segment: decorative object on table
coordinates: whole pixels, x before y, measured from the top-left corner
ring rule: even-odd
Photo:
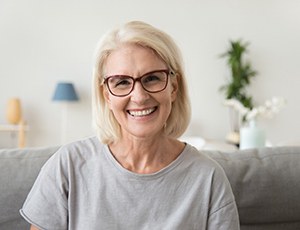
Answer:
[[[242,116],[244,121],[245,121],[245,125],[240,129],[240,149],[265,147],[266,138],[264,130],[258,127],[256,121],[260,118],[271,118],[281,110],[286,103],[285,99],[278,97],[274,97],[270,100],[267,100],[263,105],[250,109],[243,106],[241,102],[235,99],[229,99],[225,101],[225,105],[230,107],[238,112]]]
[[[265,132],[262,128],[258,127],[256,123],[256,120],[251,120],[247,126],[241,128],[240,131],[240,143],[239,148],[242,149],[257,148],[264,147],[266,143],[266,139]]]
[[[22,119],[22,113],[21,102],[19,98],[10,98],[8,101],[6,113],[6,117],[9,124],[17,125]]]
[[[13,139],[15,138],[17,133],[18,145],[19,148],[24,148],[25,146],[25,131],[28,131],[28,126],[26,125],[22,115],[22,111],[21,100],[18,98],[14,97],[9,99],[7,105],[6,111],[6,115],[7,121],[10,124],[6,124],[0,125],[0,131],[4,131],[12,133],[11,134],[11,138]],[[14,145],[13,143],[11,147],[15,147],[15,143]]]
[[[247,51],[249,43],[238,40],[236,41],[230,41],[230,47],[221,57],[227,59],[227,63],[231,73],[231,77],[226,84],[220,87],[220,91],[224,92],[226,99],[235,99],[239,101],[244,107],[251,109],[253,107],[252,96],[247,95],[246,88],[250,83],[252,78],[257,75],[256,71],[252,69],[250,62],[244,60],[244,55]],[[239,144],[239,131],[241,123],[241,118],[239,114],[234,110],[230,109],[229,113],[230,121],[230,131],[226,138],[228,141],[237,145]]]
[[[61,132],[61,141],[62,145],[66,140],[67,124],[67,117],[68,103],[77,101],[80,99],[79,98],[75,90],[75,88],[73,84],[69,82],[61,82],[57,84],[56,87],[52,100],[55,101],[60,102],[62,105],[62,113]]]

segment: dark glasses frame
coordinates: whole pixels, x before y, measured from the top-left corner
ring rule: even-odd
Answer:
[[[141,83],[141,85],[145,91],[151,93],[155,93],[163,91],[167,86],[168,84],[168,80],[170,75],[174,75],[174,72],[168,69],[159,69],[161,70],[156,70],[148,72],[137,78],[133,78],[132,76],[126,75],[113,75],[105,77],[103,83],[104,84],[106,85],[108,89],[111,94],[117,97],[124,97],[130,94],[134,89],[135,84],[137,81]],[[165,85],[162,89],[153,91],[149,91],[149,90],[145,88],[142,82],[142,79],[147,76],[153,73],[157,73],[158,72],[163,72],[165,73],[167,77],[166,80]],[[120,95],[113,93],[108,84],[109,79],[113,78],[115,77],[125,77],[131,79],[132,79],[133,83],[131,90],[128,93]]]

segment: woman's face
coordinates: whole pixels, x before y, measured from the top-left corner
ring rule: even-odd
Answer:
[[[172,103],[176,98],[177,90],[177,81],[175,77],[168,77],[168,85],[163,91],[155,93],[150,93],[144,90],[140,82],[136,81],[133,91],[129,95],[122,97],[118,97],[111,94],[105,86],[104,95],[109,107],[120,125],[122,130],[122,136],[129,138],[148,138],[159,137],[162,133],[164,126],[171,111]],[[151,71],[158,70],[167,69],[166,64],[150,49],[135,45],[130,44],[126,44],[111,53],[107,59],[105,65],[105,76],[120,75],[128,75],[137,78]]]

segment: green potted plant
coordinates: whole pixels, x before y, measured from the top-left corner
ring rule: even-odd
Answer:
[[[224,92],[226,100],[233,99],[238,101],[246,108],[252,109],[253,107],[252,97],[248,95],[246,90],[250,83],[251,83],[251,79],[257,75],[256,71],[252,69],[251,64],[245,60],[244,55],[248,50],[247,50],[249,43],[238,40],[236,41],[230,41],[230,47],[226,52],[221,55],[222,58],[226,58],[228,66],[231,72],[231,76],[228,82],[220,87],[220,91]],[[240,115],[235,110],[231,109],[230,112],[230,131],[226,138],[230,142],[234,144],[239,145],[239,132],[241,119]]]
[[[257,71],[253,70],[250,63],[244,60],[244,55],[247,51],[247,48],[249,44],[239,40],[235,41],[230,41],[230,47],[225,53],[220,56],[227,59],[227,63],[230,69],[231,73],[231,77],[229,81],[224,85],[220,87],[220,91],[224,91],[226,99],[235,99],[239,101],[247,108],[253,108],[252,96],[247,95],[246,88],[249,85],[252,78],[257,75]]]

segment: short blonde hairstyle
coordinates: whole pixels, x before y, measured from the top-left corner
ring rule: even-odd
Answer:
[[[166,64],[170,69],[176,73],[178,84],[178,89],[177,96],[174,102],[173,101],[171,112],[165,126],[165,134],[171,137],[176,138],[180,137],[186,129],[190,120],[190,104],[188,96],[186,80],[183,68],[183,65],[181,53],[174,41],[168,34],[146,23],[138,21],[132,21],[104,35],[100,41],[96,50],[95,62],[93,72],[92,99],[93,124],[96,130],[98,138],[100,139],[102,143],[108,144],[117,140],[121,137],[121,128],[108,106],[103,92],[105,91],[103,83],[104,79],[104,70],[106,61],[111,52],[118,49],[122,44],[133,44],[152,49]]]

